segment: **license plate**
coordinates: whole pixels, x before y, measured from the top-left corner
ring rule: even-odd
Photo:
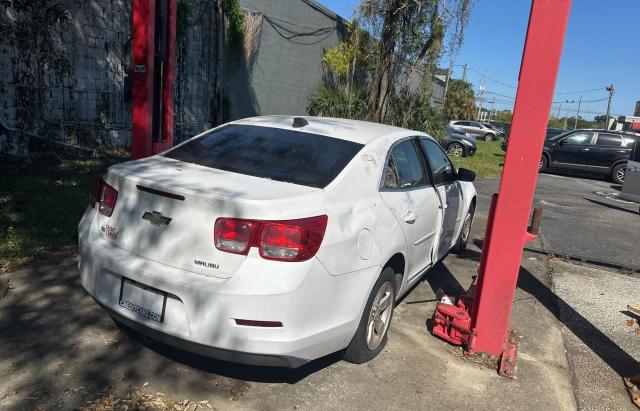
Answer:
[[[164,317],[164,312],[166,305],[167,294],[159,290],[125,278],[122,278],[119,301],[119,305],[124,308],[154,321],[162,322]]]

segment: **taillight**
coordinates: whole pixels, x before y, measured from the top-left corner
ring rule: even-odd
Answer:
[[[258,247],[260,256],[266,259],[282,261],[304,261],[313,257],[317,252],[322,242],[327,224],[327,215],[296,220],[276,221],[266,221],[220,218],[216,221],[214,231],[215,245],[219,250],[246,255],[251,247]]]
[[[108,184],[101,178],[97,178],[92,181],[90,188],[90,200],[93,208],[97,202],[98,206],[98,211],[109,218],[112,214],[115,207],[118,195],[117,190]]]
[[[326,228],[327,220],[327,215],[310,218],[277,222],[264,222],[262,225],[259,250],[261,256],[266,259],[289,261],[302,261],[307,260],[315,255],[319,248],[323,239]]]
[[[224,218],[220,218],[216,220],[214,231],[215,246],[220,250],[238,254],[247,254],[250,247],[253,234],[256,226],[256,222],[251,220],[232,219]]]

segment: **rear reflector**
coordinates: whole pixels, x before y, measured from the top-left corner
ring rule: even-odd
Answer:
[[[274,328],[281,327],[283,326],[282,322],[276,321],[263,321],[251,320],[239,319],[235,319],[235,321],[236,325],[245,326],[263,327],[270,328]]]
[[[313,257],[317,252],[322,242],[327,224],[327,215],[295,220],[272,221],[249,220],[226,218],[217,218],[214,229],[214,239],[216,248],[222,251],[246,255],[251,247],[258,247],[260,256],[268,260],[289,261],[304,261]]]

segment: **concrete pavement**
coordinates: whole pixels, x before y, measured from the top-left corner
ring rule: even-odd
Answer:
[[[521,336],[517,380],[500,378],[495,371],[461,357],[460,350],[430,335],[426,323],[435,308],[435,292],[438,288],[467,287],[478,265],[479,251],[473,244],[464,259],[452,255],[433,269],[397,307],[390,332],[389,343],[379,357],[367,364],[355,365],[343,362],[336,357],[323,358],[299,370],[258,368],[215,361],[179,351],[118,328],[81,288],[73,260],[57,264],[35,264],[27,269],[3,275],[14,287],[0,304],[0,410],[18,410],[28,408],[66,409],[78,407],[107,393],[122,397],[135,390],[172,399],[178,402],[207,400],[218,409],[425,409],[448,410],[477,409],[575,409],[575,401],[559,323],[556,318],[545,262],[536,256],[526,257],[513,309],[513,326]],[[481,235],[485,217],[480,215],[474,227],[474,235]]]

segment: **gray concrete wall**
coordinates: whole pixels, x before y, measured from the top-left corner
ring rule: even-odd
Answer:
[[[341,26],[338,16],[318,5],[300,0],[275,0],[271,1],[251,0],[239,0],[241,7],[246,11],[263,14],[263,19],[258,52],[254,63],[248,73],[241,72],[231,78],[231,100],[239,104],[232,105],[230,114],[232,118],[240,118],[258,114],[307,114],[306,106],[312,94],[322,84],[323,72],[321,61],[325,50],[339,44]],[[249,89],[242,90],[242,82],[249,82]],[[232,91],[240,90],[239,94]]]

